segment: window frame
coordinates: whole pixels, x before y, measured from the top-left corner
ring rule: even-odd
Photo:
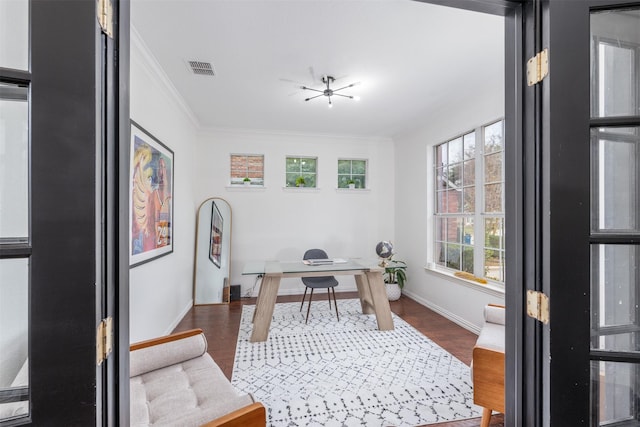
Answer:
[[[337,189],[349,189],[348,184],[341,186],[341,177],[348,177],[347,180],[354,180],[353,165],[353,161],[364,162],[364,174],[354,174],[360,176],[364,175],[364,185],[359,186],[358,188],[356,180],[356,189],[368,189],[368,172],[369,164],[368,159],[356,158],[337,158]],[[348,174],[340,173],[340,161],[346,161],[350,162],[350,173]]]
[[[432,146],[432,183],[429,190],[433,192],[432,226],[429,231],[433,234],[430,243],[432,250],[430,264],[433,270],[453,274],[466,271],[472,275],[466,279],[486,282],[504,289],[505,273],[505,160],[505,118],[500,118],[483,124]],[[486,182],[490,184],[501,183],[501,212],[487,212],[485,202]],[[485,152],[485,130],[498,123],[502,123],[501,149]],[[487,156],[501,153],[500,172],[501,176],[500,180],[485,181],[485,175]],[[498,250],[498,257],[501,263],[501,277],[487,277],[487,268],[485,257],[487,250]],[[502,235],[499,239],[499,247],[488,246],[488,241],[485,231],[486,221],[498,218]],[[459,207],[456,212],[449,212],[448,201],[442,200],[445,196],[450,200],[450,191],[459,191],[458,201]],[[449,144],[459,141],[462,150],[458,159],[449,158]],[[449,167],[459,172],[459,177],[453,182],[449,181],[441,186],[442,179],[448,173]],[[473,190],[473,211],[469,211],[465,196],[465,192]],[[438,149],[446,144],[447,154],[440,159]],[[473,143],[473,154],[471,158],[467,153],[467,137],[469,144]],[[454,221],[457,235],[452,237],[450,221]],[[457,252],[457,257],[453,256],[449,259],[450,247]],[[473,166],[473,175],[467,175],[465,169]],[[467,229],[473,230],[473,235],[467,237]],[[472,256],[464,256],[472,247]],[[441,213],[443,202],[448,204]]]
[[[285,181],[284,186],[287,188],[299,188],[299,186],[295,184],[297,178],[301,176],[305,178],[304,188],[318,188],[318,166],[319,160],[317,156],[308,156],[286,155],[285,158]],[[302,171],[303,160],[310,159],[315,161],[315,167],[313,172],[307,171]],[[289,160],[296,160],[300,161],[300,167],[298,171],[294,172],[288,172],[288,166]],[[308,177],[313,175],[314,179],[313,185],[308,185]],[[295,173],[296,175],[292,182],[289,182],[289,176]],[[289,184],[293,183],[293,185]]]
[[[244,186],[244,178],[249,177],[251,180],[249,185],[253,186],[264,187],[265,171],[265,155],[263,154],[231,153],[229,157],[230,161],[229,180],[231,186]],[[244,157],[245,163],[244,173],[242,178],[233,176],[234,172],[233,161],[234,157]],[[262,168],[260,172],[261,177],[251,176],[256,174],[256,172],[249,169],[249,157],[261,157]]]

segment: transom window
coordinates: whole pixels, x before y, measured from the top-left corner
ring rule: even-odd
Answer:
[[[440,267],[468,273],[476,277],[503,283],[505,262],[504,237],[504,121],[502,120],[476,129],[456,138],[435,146],[435,162],[434,166],[435,198],[434,263]]]
[[[243,185],[245,181],[250,183],[250,185],[255,185],[264,186],[264,155],[255,155],[233,154],[231,156],[231,165],[230,170],[231,174],[230,181],[232,185]]]
[[[356,188],[366,188],[367,160],[338,159],[338,188],[348,188],[351,183]]]
[[[315,188],[317,185],[317,158],[311,157],[286,157],[286,187],[310,187]]]

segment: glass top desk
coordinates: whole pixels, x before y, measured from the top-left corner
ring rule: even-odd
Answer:
[[[346,262],[318,265],[308,265],[300,261],[285,262],[277,261],[263,261],[246,263],[243,269],[242,275],[263,275],[253,319],[253,327],[250,342],[257,342],[266,341],[267,339],[281,278],[347,275],[354,275],[363,313],[376,315],[378,330],[390,330],[394,329],[389,303],[386,293],[382,276],[384,269],[377,264],[378,260],[351,259]]]

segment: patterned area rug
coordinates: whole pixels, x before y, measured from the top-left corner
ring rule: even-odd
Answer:
[[[268,408],[267,422],[272,426],[413,426],[482,416],[480,407],[474,406],[469,368],[464,364],[394,314],[395,331],[377,331],[375,315],[362,315],[359,300],[338,300],[340,320],[331,312],[327,301],[313,301],[309,323],[305,325],[306,303],[302,314],[299,303],[276,304],[268,340],[261,343],[249,343],[255,306],[244,305],[236,351],[232,383],[237,389],[251,393]]]

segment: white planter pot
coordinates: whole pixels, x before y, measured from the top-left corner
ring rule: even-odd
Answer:
[[[348,188],[351,189],[355,189],[355,184],[348,184]]]
[[[249,181],[243,181],[244,186],[250,186],[251,184],[251,182]]]
[[[389,301],[395,301],[399,299],[401,295],[401,289],[397,283],[385,283],[385,285],[387,296]]]

